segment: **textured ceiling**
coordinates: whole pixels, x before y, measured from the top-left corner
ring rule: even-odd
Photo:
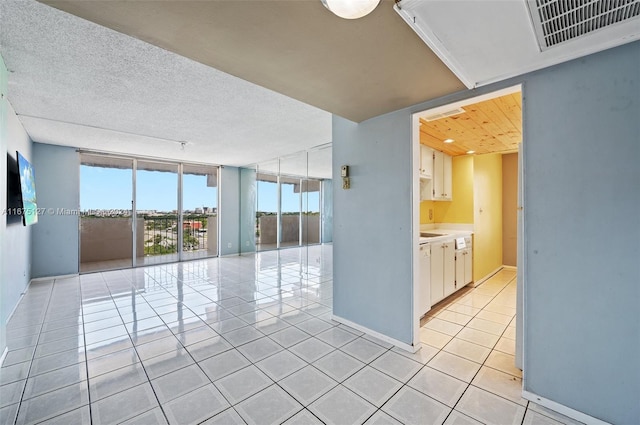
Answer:
[[[230,165],[246,165],[331,142],[331,117],[330,113],[139,40],[95,24],[37,2],[20,0],[0,0],[0,51],[10,72],[8,98],[33,141],[98,150]],[[330,156],[324,155],[324,165],[315,171],[319,177],[330,177]],[[187,141],[184,151],[178,141]]]
[[[421,40],[393,9],[393,0],[383,0],[373,13],[361,19],[347,20],[336,17],[323,6],[320,0],[216,0],[200,1],[178,0],[156,1],[70,0],[42,0],[47,4],[176,53],[356,122],[458,91],[466,88]]]

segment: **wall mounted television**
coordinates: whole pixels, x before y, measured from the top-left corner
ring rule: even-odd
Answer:
[[[7,224],[21,220],[24,226],[35,224],[38,220],[38,212],[35,185],[35,177],[32,164],[22,155],[16,151],[16,161],[7,154],[7,167],[8,171],[7,182]]]

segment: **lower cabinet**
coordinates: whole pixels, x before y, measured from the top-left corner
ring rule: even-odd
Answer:
[[[431,243],[430,280],[430,300],[432,306],[473,281],[472,272],[472,254],[471,237],[465,238],[466,248],[456,250],[456,244],[454,239],[446,240],[441,242]]]
[[[455,247],[454,240],[445,240],[447,241],[431,243],[431,280],[430,284],[431,290],[431,305],[438,302],[455,291]]]
[[[456,251],[456,261],[455,259],[456,267],[456,285],[458,289],[472,282],[472,252],[471,248],[465,248],[465,249]]]

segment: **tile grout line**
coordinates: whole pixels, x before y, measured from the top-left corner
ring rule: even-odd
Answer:
[[[36,353],[40,338],[42,334],[42,330],[44,326],[44,322],[49,309],[52,294],[56,279],[51,282],[51,287],[48,294],[47,301],[47,305],[40,324],[40,328],[33,353],[29,362],[29,367],[25,379],[25,385],[22,391],[18,407],[16,411],[13,423],[16,425],[18,421],[19,416],[23,403],[23,398],[26,391],[29,378],[31,370]]]

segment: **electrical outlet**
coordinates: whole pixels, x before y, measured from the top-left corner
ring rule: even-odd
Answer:
[[[345,189],[350,189],[350,178],[348,177],[343,177],[343,183],[342,188]]]
[[[227,245],[227,248],[230,248],[228,249],[232,248],[232,244],[230,241]]]
[[[429,220],[433,220],[433,210],[431,209],[429,209]]]

